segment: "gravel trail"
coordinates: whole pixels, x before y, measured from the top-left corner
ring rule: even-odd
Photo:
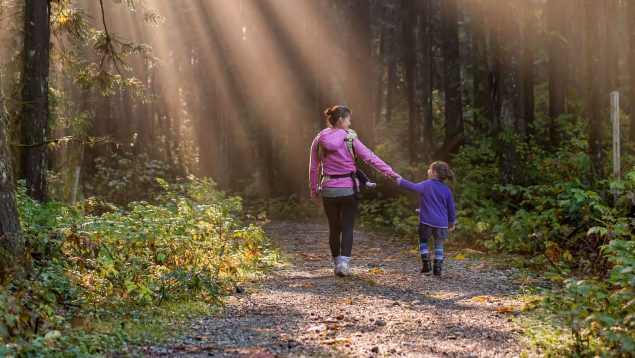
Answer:
[[[417,246],[404,241],[356,231],[352,259],[353,277],[335,278],[328,246],[328,229],[326,225],[285,222],[274,222],[266,225],[266,231],[290,258],[290,263],[278,268],[269,276],[243,293],[231,296],[221,315],[203,318],[189,324],[193,333],[179,338],[164,347],[147,350],[147,356],[176,356],[199,357],[215,356],[244,357],[284,357],[313,356],[371,357],[388,356],[425,357],[518,357],[523,348],[518,341],[522,332],[511,319],[523,306],[515,299],[514,270],[496,268],[488,259],[473,258],[468,251],[447,251],[443,275],[439,277],[420,275]]]

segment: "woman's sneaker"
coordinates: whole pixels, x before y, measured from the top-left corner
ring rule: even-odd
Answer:
[[[336,269],[336,275],[343,277],[352,275],[352,271],[348,263],[344,262],[342,262]]]

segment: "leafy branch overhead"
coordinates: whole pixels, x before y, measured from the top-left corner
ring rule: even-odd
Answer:
[[[152,50],[149,45],[126,40],[122,37],[109,31],[108,20],[105,13],[105,4],[103,0],[99,1],[101,20],[98,25],[92,24],[86,10],[77,7],[75,2],[68,0],[64,0],[54,3],[51,16],[53,27],[53,33],[57,41],[60,56],[62,63],[71,68],[74,76],[74,82],[84,89],[89,89],[96,84],[104,95],[111,95],[126,87],[133,93],[146,102],[150,98],[145,85],[136,77],[129,60],[130,56],[139,56],[149,69],[160,65],[160,60],[152,55]],[[126,2],[130,11],[134,12],[141,9],[144,15],[144,21],[154,24],[158,24],[164,19],[152,10],[146,8],[143,1],[131,0]],[[113,1],[117,4],[123,1]]]

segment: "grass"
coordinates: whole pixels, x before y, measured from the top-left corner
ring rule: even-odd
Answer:
[[[76,340],[82,344],[87,345],[86,350],[98,355],[105,352],[136,356],[134,346],[149,345],[156,345],[164,343],[171,338],[188,333],[187,323],[201,317],[217,314],[222,306],[221,302],[215,303],[209,303],[198,301],[186,301],[182,302],[171,302],[160,306],[128,311],[106,320],[98,320],[86,317],[75,321],[73,329],[67,333],[67,340]],[[95,342],[95,346],[91,348],[91,342]]]
[[[571,335],[564,323],[559,319],[554,317],[543,309],[539,309],[529,312],[525,312],[514,320],[525,332],[521,339],[521,343],[526,347],[526,351],[532,352],[533,355],[552,357],[559,357],[570,356],[570,351],[564,347],[570,347],[573,340]]]

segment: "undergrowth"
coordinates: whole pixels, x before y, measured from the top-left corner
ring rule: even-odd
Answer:
[[[265,266],[278,259],[259,222],[243,223],[242,199],[235,197],[226,197],[211,180],[191,178],[185,183],[171,184],[159,179],[157,183],[161,189],[151,203],[140,201],[119,207],[95,198],[85,200],[72,207],[56,202],[41,204],[30,200],[22,189],[18,196],[21,218],[29,252],[33,260],[33,274],[29,280],[5,280],[0,291],[0,356],[60,356],[67,357],[105,354],[109,352],[127,352],[127,343],[152,340],[152,335],[145,337],[134,332],[152,332],[148,323],[155,318],[161,324],[175,308],[190,302],[189,306],[212,307],[239,282],[257,276]]]

